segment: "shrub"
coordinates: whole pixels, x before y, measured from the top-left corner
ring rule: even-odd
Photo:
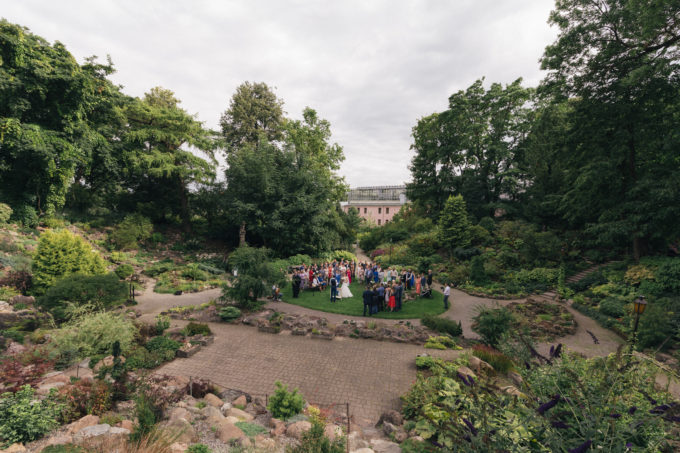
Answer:
[[[153,430],[154,426],[162,417],[162,410],[153,403],[152,399],[142,390],[135,399],[135,412],[138,422],[135,426],[134,430],[130,436],[131,440],[138,441]]]
[[[41,453],[87,453],[87,451],[82,448],[72,444],[65,444],[63,445],[52,445],[48,446],[41,450]]]
[[[25,295],[29,289],[31,289],[33,282],[33,277],[31,273],[27,270],[9,270],[4,277],[0,278],[0,286],[5,286],[12,287],[16,289]]]
[[[162,335],[164,331],[168,329],[170,326],[170,318],[167,316],[161,315],[157,315],[156,318],[155,330],[157,335]]]
[[[485,259],[483,255],[479,255],[472,257],[470,265],[470,280],[474,283],[480,285],[488,282],[488,277],[485,271],[484,265]]]
[[[69,309],[85,306],[89,304],[95,309],[102,310],[112,307],[124,301],[127,295],[127,287],[125,283],[121,282],[115,274],[110,274],[89,276],[85,275],[75,275],[59,280],[46,291],[45,295],[38,298],[36,305],[48,311],[54,316],[55,320],[61,322],[68,318]]]
[[[505,374],[509,371],[514,368],[513,360],[511,359],[495,349],[484,345],[475,345],[472,349],[472,354],[475,356],[491,365],[497,373]]]
[[[415,362],[417,368],[422,369],[430,369],[438,365],[441,361],[441,359],[429,356],[420,356],[416,358]]]
[[[120,278],[118,279],[124,280],[134,274],[134,269],[132,265],[128,264],[120,264],[115,270],[115,274]]]
[[[331,253],[333,258],[334,259],[340,261],[340,260],[353,261],[357,261],[356,255],[349,251],[345,250],[336,250]]]
[[[625,316],[625,311],[624,309],[626,302],[615,296],[610,296],[601,301],[599,307],[601,312],[605,314],[614,318],[619,318]]]
[[[465,201],[461,195],[449,196],[442,210],[439,221],[439,229],[440,239],[444,246],[450,250],[460,247],[467,247],[470,243],[470,224],[468,218]]]
[[[245,435],[250,438],[254,437],[257,435],[267,433],[270,431],[259,424],[246,422],[235,422],[235,426],[242,430]]]
[[[100,415],[104,413],[110,409],[112,404],[112,390],[111,386],[108,382],[101,380],[89,381],[91,380],[78,380],[75,384],[64,387],[59,391],[59,400],[64,401],[64,410],[61,416],[66,420],[76,420],[87,414]]]
[[[238,275],[232,284],[223,288],[223,299],[230,299],[235,301],[240,308],[250,310],[260,305],[257,299],[268,294],[273,284],[283,288],[287,282],[284,271],[278,267],[268,262],[270,251],[264,248],[257,248],[246,246],[242,246],[233,251],[229,258],[229,263],[232,269],[238,269]]]
[[[324,423],[315,418],[312,421],[312,425],[311,429],[303,434],[299,444],[286,449],[286,453],[344,453],[345,449],[345,441],[344,437],[339,438],[332,441],[324,434]]]
[[[170,259],[166,259],[154,264],[151,266],[143,270],[143,273],[151,277],[155,277],[163,273],[169,272],[175,268],[174,262]]]
[[[510,329],[513,317],[510,311],[506,307],[490,308],[483,306],[477,306],[478,313],[474,318],[473,331],[477,332],[485,343],[490,346],[496,346],[501,337]]]
[[[237,308],[232,306],[228,306],[221,309],[219,313],[221,320],[229,322],[239,318],[243,312]]]
[[[0,224],[6,224],[9,220],[12,215],[13,211],[11,207],[6,204],[2,203],[0,203]]]
[[[193,444],[188,447],[187,452],[188,453],[212,453],[212,450],[207,446],[203,444]]]
[[[532,290],[537,287],[541,289],[546,289],[557,284],[559,273],[559,269],[541,268],[533,268],[535,269],[527,270],[523,269],[508,276],[508,280],[511,281],[528,290]]]
[[[285,420],[300,413],[304,406],[304,399],[298,392],[297,388],[290,392],[287,386],[283,385],[280,381],[275,381],[276,389],[273,395],[269,399],[269,403],[267,407],[274,417],[283,420]]]
[[[159,353],[167,356],[166,351],[171,353],[170,357],[174,357],[176,352],[182,345],[178,342],[173,340],[168,337],[164,336],[157,336],[148,341],[145,345],[145,347],[148,351],[153,352]]]
[[[133,343],[137,330],[133,323],[121,314],[99,312],[81,316],[73,320],[58,330],[53,331],[52,344],[59,355],[65,354],[70,355],[74,358],[84,358],[100,354],[108,355],[112,349],[114,343],[118,340],[123,356],[130,349]]]
[[[148,218],[140,214],[137,213],[126,216],[122,222],[117,227],[114,231],[111,236],[112,241],[118,249],[132,249],[137,247],[139,241],[145,241],[150,237],[153,230],[153,224]]]
[[[640,318],[637,336],[637,347],[641,349],[646,348],[655,348],[660,346],[665,340],[664,349],[672,345],[672,341],[665,341],[670,337],[680,334],[678,327],[680,324],[680,299],[662,298],[650,304]]]
[[[188,336],[201,335],[208,336],[212,334],[212,333],[208,325],[204,323],[200,323],[190,322],[185,327],[183,330],[184,335]]]
[[[484,217],[479,220],[479,221],[478,225],[486,229],[487,231],[492,232],[495,230],[495,223],[492,217]]]
[[[5,390],[14,391],[26,385],[33,385],[40,381],[43,375],[52,368],[54,363],[49,360],[41,349],[36,349],[16,355],[4,357],[0,359],[0,382],[3,383]]]
[[[182,271],[182,277],[193,280],[204,281],[208,279],[208,275],[203,271],[199,269],[198,265],[194,264],[190,264],[186,269]]]
[[[33,280],[37,290],[41,295],[50,286],[54,285],[57,280],[77,274],[88,275],[97,275],[106,273],[106,267],[104,261],[94,249],[81,237],[73,234],[67,230],[56,231],[48,230],[41,234],[33,264]]]
[[[476,256],[481,254],[481,252],[478,248],[474,247],[467,248],[461,247],[456,247],[453,252],[454,257],[458,260],[462,261],[466,261],[471,259]]]
[[[34,228],[38,226],[39,222],[38,214],[35,209],[31,206],[24,204],[17,207],[13,212],[12,218],[18,223],[22,224],[25,228]]]
[[[422,324],[431,329],[454,337],[460,336],[462,333],[462,327],[460,322],[456,322],[452,320],[431,315],[425,315],[421,320]]]
[[[4,393],[0,398],[0,437],[6,446],[19,442],[28,442],[39,438],[59,425],[58,418],[62,408],[60,404],[56,403],[49,397],[41,401],[35,401],[34,389],[27,385],[15,393]]]

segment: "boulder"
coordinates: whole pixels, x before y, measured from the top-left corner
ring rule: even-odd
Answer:
[[[310,422],[306,421],[299,421],[288,425],[286,432],[286,436],[294,438],[298,440],[302,439],[302,434],[310,430],[312,426]]]
[[[170,412],[168,418],[171,419],[183,419],[189,422],[193,421],[193,415],[185,408],[178,407],[174,407]]]
[[[72,436],[68,435],[58,435],[56,436],[50,437],[45,444],[44,447],[51,446],[71,444],[73,440]]]
[[[405,431],[401,426],[397,426],[387,421],[383,423],[383,431],[385,435],[389,437],[391,436],[396,441],[400,443],[405,441],[408,437],[408,435]]]
[[[187,421],[181,418],[165,421],[161,426],[168,431],[169,431],[175,442],[189,444],[196,443],[198,440],[198,436],[193,426]]]
[[[7,347],[4,354],[7,355],[17,355],[25,352],[27,349],[25,346],[19,343],[12,341],[11,341]]]
[[[254,417],[246,412],[237,408],[232,407],[227,413],[228,416],[232,416],[244,421],[252,421]]]
[[[220,410],[224,416],[225,415],[228,414],[227,413],[232,407],[231,403],[225,403],[221,406]]]
[[[100,420],[99,416],[93,415],[87,415],[72,423],[68,426],[67,433],[70,434],[74,434],[86,427],[98,425]]]
[[[92,370],[94,373],[98,373],[102,367],[109,367],[113,366],[114,362],[114,358],[111,354],[101,360],[96,364]],[[125,363],[125,357],[121,356],[120,357],[121,363]]]
[[[270,421],[271,430],[270,433],[273,436],[278,437],[286,433],[286,426],[284,422],[273,417]]]
[[[227,443],[233,440],[238,439],[245,437],[245,435],[242,430],[233,424],[228,422],[224,419],[217,427],[217,436],[222,442]]]
[[[252,443],[248,437],[242,437],[238,439],[238,447],[239,445],[242,449],[249,450],[252,445]]]
[[[169,448],[171,453],[183,453],[187,451],[188,449],[188,445],[184,443],[174,442]]]
[[[520,397],[523,396],[522,392],[518,390],[515,386],[508,386],[500,388],[502,391],[508,394]]]
[[[510,379],[518,388],[521,387],[523,383],[523,379],[520,374],[514,371],[510,371],[506,374]]]
[[[11,305],[15,305],[19,303],[24,303],[22,304],[30,305],[35,303],[35,299],[33,296],[15,295],[10,300]]]
[[[354,451],[359,450],[363,448],[367,448],[371,445],[367,441],[362,438],[359,432],[355,431],[349,434],[347,440],[349,444],[350,451]]]
[[[209,405],[217,408],[221,408],[224,404],[224,403],[220,398],[215,395],[211,393],[209,393],[204,396],[203,400]]]
[[[459,366],[456,373],[460,373],[462,375],[474,378],[476,379],[477,377],[475,373],[469,368],[464,366]]]
[[[27,451],[23,444],[19,443],[15,443],[11,445],[6,449],[1,451],[6,452],[9,453],[16,453],[25,452]]]
[[[53,382],[55,383],[43,384],[39,385],[37,389],[36,390],[36,394],[40,395],[41,396],[47,396],[50,392],[53,389],[57,389],[62,387],[66,385],[65,383],[61,382]]]
[[[365,447],[355,450],[351,450],[351,453],[376,453],[370,448]]]
[[[232,401],[232,406],[239,407],[240,409],[244,409],[245,408],[247,404],[247,400],[245,396],[246,395],[242,395]]]
[[[117,424],[117,427],[119,427],[132,431],[134,430],[134,423],[130,420],[124,419],[126,420],[123,420]]]
[[[86,427],[77,432],[73,439],[73,443],[88,450],[101,450],[105,448],[107,452],[121,452],[130,434],[130,431],[122,428],[112,427],[106,423]]]
[[[240,421],[242,421],[237,418],[238,417],[228,416],[223,419],[227,421],[227,422],[235,424],[236,423]]]
[[[487,372],[492,373],[495,371],[491,365],[486,362],[475,356],[470,356],[469,361],[470,367],[477,373]]]
[[[403,416],[399,412],[394,410],[390,410],[382,414],[376,426],[376,427],[384,423],[384,422],[388,422],[394,425],[398,426],[403,424]]]
[[[324,435],[330,439],[332,441],[344,435],[342,428],[337,425],[333,424],[327,424],[324,428]]]
[[[66,384],[70,383],[70,377],[66,376],[63,372],[55,371],[45,375],[38,385],[39,386],[59,382]]]
[[[401,449],[398,444],[388,441],[381,439],[372,439],[370,442],[372,449],[375,453],[401,453]]]
[[[270,438],[266,437],[262,435],[257,435],[254,439],[254,445],[256,450],[261,451],[274,451],[276,448],[276,441]]]

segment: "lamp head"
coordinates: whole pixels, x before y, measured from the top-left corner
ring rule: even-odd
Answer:
[[[634,312],[639,315],[643,314],[645,310],[647,305],[647,301],[646,301],[644,296],[638,296],[638,297],[634,302]]]

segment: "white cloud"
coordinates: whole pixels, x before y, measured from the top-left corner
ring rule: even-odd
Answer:
[[[528,85],[535,85],[542,77],[538,62],[546,45],[553,41],[557,32],[546,24],[552,2],[544,0],[461,0],[451,1],[417,0],[320,2],[311,0],[283,1],[176,1],[0,0],[0,16],[26,27],[50,41],[60,40],[80,61],[87,56],[110,54],[118,71],[112,79],[125,86],[125,93],[138,96],[157,84],[174,91],[186,109],[214,128],[236,87],[244,81],[264,81],[275,88],[290,116],[299,117],[303,107],[310,106],[331,122],[335,140],[344,147],[346,158],[341,173],[351,185],[392,184],[409,180],[411,129],[420,117],[445,108],[449,96],[485,75],[487,82],[508,83],[522,76]]]

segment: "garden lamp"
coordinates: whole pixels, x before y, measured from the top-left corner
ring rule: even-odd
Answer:
[[[634,302],[634,311],[638,316],[644,313],[647,303],[644,296],[638,296],[638,297]]]

